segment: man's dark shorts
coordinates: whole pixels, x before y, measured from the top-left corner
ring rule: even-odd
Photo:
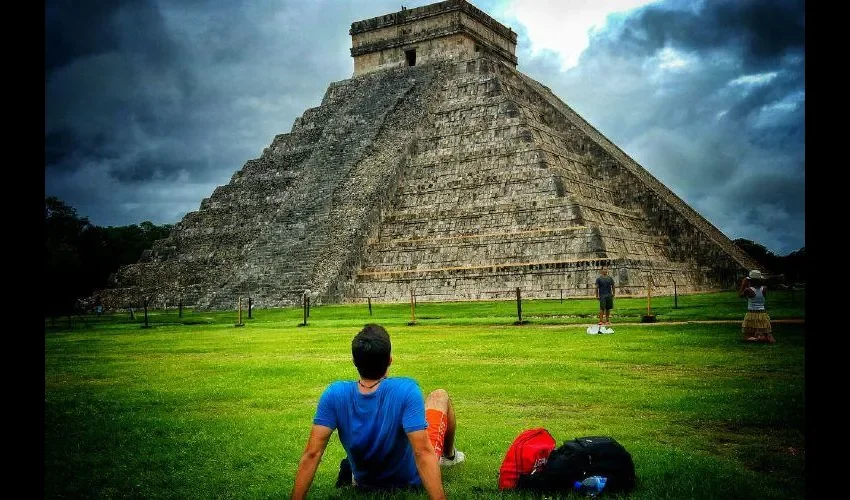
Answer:
[[[613,296],[608,296],[604,297],[600,297],[599,300],[600,306],[600,310],[609,310],[613,309]]]

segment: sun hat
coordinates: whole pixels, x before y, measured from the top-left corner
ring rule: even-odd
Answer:
[[[763,279],[764,277],[760,270],[751,270],[749,273],[748,277],[751,279]]]

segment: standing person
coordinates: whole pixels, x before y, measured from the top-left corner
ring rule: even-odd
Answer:
[[[600,306],[598,327],[600,333],[614,333],[610,328],[610,310],[614,307],[613,302],[615,291],[615,286],[613,278],[608,275],[608,265],[603,265],[600,272],[601,276],[597,277],[595,282],[596,292],[596,297],[599,301]]]
[[[775,343],[773,335],[769,316],[766,310],[766,295],[767,289],[764,285],[764,275],[758,270],[752,270],[741,282],[738,293],[740,297],[746,297],[748,302],[748,309],[741,327],[745,340],[753,342]]]
[[[454,447],[456,424],[453,407],[446,390],[436,389],[425,400],[416,381],[406,377],[388,377],[388,368],[392,362],[390,337],[382,325],[368,324],[354,338],[351,345],[353,360],[360,376],[358,381],[337,381],[330,384],[320,397],[307,444],[299,463],[291,499],[305,498],[332,433],[336,429],[347,457],[341,465],[337,484],[352,484],[351,478],[342,478],[350,468],[354,483],[359,491],[375,491],[424,487],[430,499],[445,498],[439,466],[450,466],[463,462],[466,456]]]

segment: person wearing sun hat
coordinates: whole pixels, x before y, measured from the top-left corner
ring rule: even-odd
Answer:
[[[742,330],[745,340],[755,342],[775,343],[769,318],[766,308],[766,295],[767,289],[764,285],[765,278],[761,270],[751,270],[748,276],[743,279],[738,292],[739,296],[747,298],[748,304],[747,312],[742,325]]]

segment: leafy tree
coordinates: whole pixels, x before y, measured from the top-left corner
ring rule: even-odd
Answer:
[[[137,262],[145,250],[150,249],[155,241],[165,238],[169,235],[173,225],[167,224],[158,227],[149,221],[145,221],[137,225],[122,226],[116,227],[110,226],[105,229],[110,248],[114,255],[113,260],[118,266]],[[113,265],[113,271],[117,270],[117,266]]]
[[[751,257],[767,270],[772,273],[776,273],[780,272],[777,267],[779,261],[776,255],[771,252],[764,246],[751,240],[740,238],[733,241],[736,245],[747,253]]]
[[[109,276],[122,266],[137,262],[145,250],[151,248],[156,240],[167,237],[174,226],[167,224],[158,226],[149,221],[144,221],[138,225],[99,227],[91,224],[87,218],[78,216],[75,209],[56,197],[45,197],[46,287],[47,293],[46,314],[53,317],[73,313],[77,299],[90,297],[94,291],[106,287]]]
[[[783,258],[784,272],[788,281],[791,283],[805,283],[806,279],[806,250],[804,246],[802,248],[789,254]]]
[[[784,280],[786,284],[805,282],[806,277],[805,272],[805,264],[806,258],[805,247],[790,253],[786,256],[778,256],[769,251],[767,248],[760,244],[747,239],[737,239],[732,241],[771,273],[784,275]]]
[[[78,217],[76,210],[55,197],[46,197],[45,202],[45,234],[46,251],[45,255],[46,287],[46,314],[54,316],[73,313],[75,301],[85,290],[85,281],[84,262],[89,258],[82,254],[89,250],[81,248],[84,240],[89,240],[87,233],[93,228],[86,217]],[[85,245],[91,245],[90,241],[86,241]]]

